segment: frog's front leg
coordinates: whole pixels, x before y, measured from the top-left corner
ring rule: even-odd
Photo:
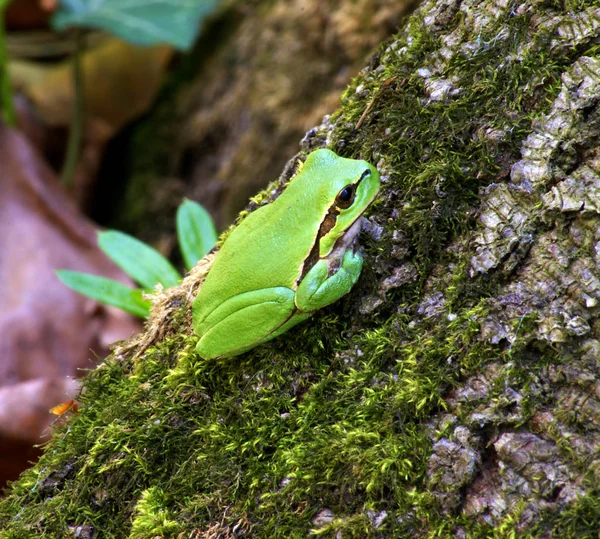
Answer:
[[[322,308],[336,301],[344,295],[348,293],[360,275],[363,263],[363,259],[360,254],[347,250],[344,254],[341,265],[331,276],[327,260],[321,260],[314,265],[304,278],[297,289],[295,302],[299,310],[309,312]]]
[[[196,349],[202,358],[209,359],[234,356],[252,348],[258,344],[272,338],[272,334],[290,318],[295,310],[294,293],[291,289],[284,287],[273,287],[239,294],[228,299],[213,311],[203,320],[199,321],[195,328],[200,336]]]

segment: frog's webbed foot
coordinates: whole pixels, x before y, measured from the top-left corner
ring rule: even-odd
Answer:
[[[344,295],[348,293],[359,277],[362,269],[363,259],[359,253],[355,253],[351,250],[347,250],[344,254],[341,265],[333,274],[329,275],[331,269],[326,260],[321,260],[314,265],[301,282],[296,293],[296,306],[302,311],[310,312],[326,306],[336,301]]]

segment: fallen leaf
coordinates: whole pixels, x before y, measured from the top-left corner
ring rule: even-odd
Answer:
[[[64,415],[67,411],[71,410],[75,413],[79,413],[78,412],[79,407],[77,403],[74,399],[71,399],[52,408],[48,411],[54,415],[60,416]]]
[[[83,54],[84,99],[88,118],[101,123],[107,135],[111,136],[124,125],[145,111],[153,100],[157,92],[165,70],[173,54],[172,48],[165,46],[145,47],[135,46],[114,38],[107,40]],[[33,100],[42,116],[50,126],[68,126],[72,110],[73,94],[71,62],[66,61],[46,71],[45,76],[24,91]]]
[[[73,195],[81,207],[86,207],[106,143],[125,125],[145,112],[154,100],[174,51],[168,46],[143,47],[132,45],[115,38],[104,38],[101,42],[83,54],[82,65],[84,84],[85,121],[81,153],[76,173]],[[72,63],[69,59],[54,66],[14,60],[9,66],[12,83],[27,97],[30,110],[20,105],[20,126],[42,149],[58,171],[62,164],[67,132],[73,109],[74,93],[72,79]]]
[[[54,273],[56,269],[69,269],[102,275],[131,285],[127,277],[98,249],[96,242],[97,228],[74,208],[52,172],[31,147],[27,139],[16,131],[0,126],[0,273],[3,285],[0,289],[0,423],[0,437],[37,443],[48,434],[46,428],[53,419],[48,410],[59,402],[63,402],[77,395],[79,384],[71,378],[83,375],[82,369],[92,369],[95,364],[95,356],[105,356],[112,342],[129,337],[140,328],[139,322],[122,311],[104,306],[69,289],[60,282]]]

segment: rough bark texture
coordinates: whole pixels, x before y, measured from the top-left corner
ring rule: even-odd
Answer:
[[[75,537],[307,537],[310,533],[326,537],[596,537],[600,526],[600,389],[598,378],[600,352],[600,146],[600,10],[592,2],[478,1],[425,2],[395,39],[387,43],[346,92],[341,109],[303,140],[303,150],[326,145],[345,155],[363,157],[377,163],[385,183],[362,236],[367,264],[357,288],[346,298],[274,341],[229,362],[203,362],[195,355],[189,305],[210,259],[194,270],[181,287],[161,295],[146,332],[89,375],[81,413],[56,434],[38,465],[22,477],[0,508],[3,538],[64,537],[69,529]],[[276,195],[290,172],[289,166],[277,185],[255,200],[257,205]]]

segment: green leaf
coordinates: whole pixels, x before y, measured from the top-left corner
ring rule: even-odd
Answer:
[[[56,275],[65,285],[79,293],[105,304],[114,306],[139,317],[145,318],[149,315],[150,305],[150,301],[142,299],[142,289],[133,289],[125,285],[114,280],[98,276],[80,272],[65,270],[57,270]]]
[[[69,27],[90,27],[103,29],[129,42],[141,45],[152,45],[166,42],[182,50],[188,50],[193,44],[201,28],[202,23],[217,7],[219,0],[150,0],[146,1],[134,0],[59,0],[60,7],[52,20],[53,27],[59,30]]]
[[[178,207],[176,220],[178,239],[183,257],[187,268],[190,269],[207,253],[211,250],[217,239],[217,232],[213,221],[209,213],[199,204],[193,201],[187,199]]]
[[[127,234],[116,231],[105,231],[98,233],[98,245],[106,254],[110,258],[135,281],[144,288],[151,289],[159,282],[165,288],[177,286],[182,277],[169,261],[157,251],[148,245]]]

